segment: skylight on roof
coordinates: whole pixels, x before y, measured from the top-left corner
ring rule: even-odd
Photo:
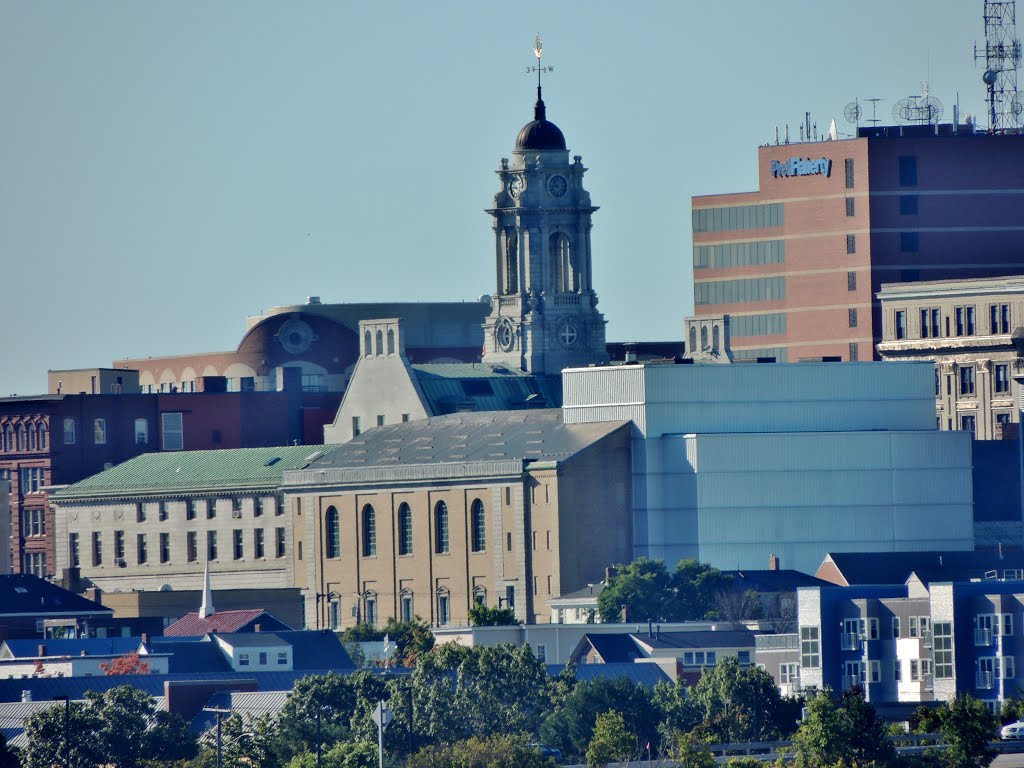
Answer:
[[[277,463],[282,459],[276,456],[269,459],[265,462],[265,466],[268,467],[272,466]]]
[[[17,592],[21,594],[25,594],[29,593],[27,589],[21,586],[15,586],[14,588],[15,592]]]

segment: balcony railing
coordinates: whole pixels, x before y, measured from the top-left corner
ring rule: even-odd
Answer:
[[[993,642],[993,630],[990,628],[975,628],[974,633],[974,642],[975,646],[990,646]]]
[[[995,681],[993,672],[980,671],[976,673],[976,688],[980,690],[989,690],[994,688]]]
[[[857,633],[843,633],[840,638],[841,642],[841,649],[844,651],[859,651],[861,647],[862,636]]]

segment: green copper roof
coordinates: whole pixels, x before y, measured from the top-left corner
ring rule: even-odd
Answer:
[[[335,445],[292,446],[155,453],[144,454],[81,481],[51,495],[56,501],[76,499],[115,496],[152,495],[171,492],[201,492],[257,488],[274,488],[280,485],[283,471],[301,469],[317,458],[335,449]]]

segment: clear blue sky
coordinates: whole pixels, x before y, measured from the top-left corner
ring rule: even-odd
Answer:
[[[963,112],[984,114],[984,94],[971,46],[983,37],[982,0],[864,0],[844,3],[801,0],[587,2],[383,2],[219,0],[67,2],[1,0],[0,13],[0,394],[45,392],[47,369],[109,365],[114,358],[233,349],[243,334],[245,316],[318,294],[326,302],[471,299],[493,290],[493,245],[487,208],[497,187],[493,173],[532,114],[534,79],[525,73],[536,31],[545,39],[545,61],[556,67],[544,86],[549,117],[564,130],[571,153],[583,155],[594,204],[594,281],[612,340],[680,338],[682,318],[692,310],[689,207],[691,195],[754,189],[757,147],[788,121],[793,138],[806,110],[826,130],[853,97],[880,97],[879,116],[887,119],[895,99],[918,93],[925,77],[950,114],[958,91]]]

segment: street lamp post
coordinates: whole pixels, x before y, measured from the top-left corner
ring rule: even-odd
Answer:
[[[222,736],[222,715],[231,713],[231,709],[210,707],[208,708],[204,707],[202,711],[216,714],[216,768],[222,768],[222,757],[223,759],[222,748],[223,743]]]

